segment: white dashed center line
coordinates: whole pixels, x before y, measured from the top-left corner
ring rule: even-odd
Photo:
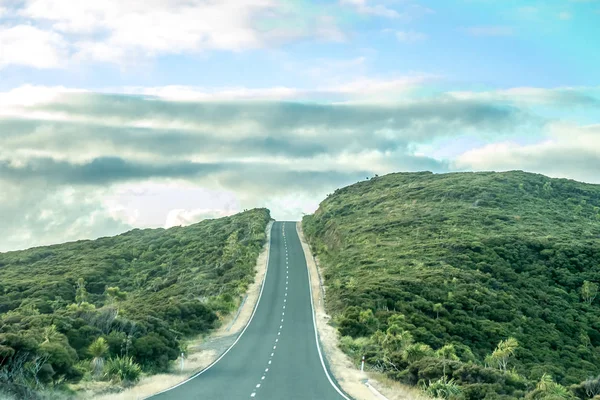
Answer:
[[[284,298],[283,303],[283,309],[285,310],[286,306],[287,299],[285,298],[289,294],[287,293],[289,281],[289,263],[288,254],[287,243],[285,235],[285,225],[282,226],[282,231],[285,254],[286,274]],[[274,355],[278,345],[274,345],[268,361],[268,365],[272,365],[272,359]],[[277,336],[280,336],[283,325],[285,312],[286,311],[282,311],[281,325],[279,326],[279,330]],[[257,391],[261,386],[261,383],[258,383],[253,391],[250,396],[252,398],[256,397]],[[260,381],[264,381],[269,370],[269,368],[266,368],[263,375],[261,377]],[[275,343],[278,343],[279,339],[278,337],[275,339]]]

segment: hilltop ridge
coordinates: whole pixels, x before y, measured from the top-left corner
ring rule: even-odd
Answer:
[[[339,189],[325,199],[314,214],[304,218],[303,225],[312,247],[320,259],[327,291],[327,305],[342,336],[342,348],[356,360],[364,354],[368,364],[405,383],[424,385],[442,378],[454,379],[466,399],[516,398],[537,395],[534,389],[537,382],[551,376],[556,388],[574,385],[570,391],[583,398],[580,382],[600,374],[600,305],[594,294],[600,281],[600,186],[519,171],[501,173],[487,172],[442,174],[422,173],[399,173],[378,177]],[[492,356],[500,343],[515,338],[516,346],[499,366]]]

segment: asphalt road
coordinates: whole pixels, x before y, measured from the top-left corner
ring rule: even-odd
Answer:
[[[327,373],[317,346],[307,268],[304,255],[296,230],[295,222],[275,222],[272,227],[270,252],[267,272],[261,295],[252,319],[235,344],[218,362],[187,382],[150,398],[158,400],[185,400],[189,399],[226,400],[249,399],[272,400],[335,400],[348,399],[337,389]]]

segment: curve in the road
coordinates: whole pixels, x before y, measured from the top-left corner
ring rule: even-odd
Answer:
[[[316,327],[309,275],[302,247],[293,222],[275,222],[272,228],[267,270],[258,300],[249,322],[229,349],[208,367],[183,383],[151,397],[156,400],[185,399],[229,400],[244,399],[287,400],[351,400],[338,387],[328,372],[320,347]]]

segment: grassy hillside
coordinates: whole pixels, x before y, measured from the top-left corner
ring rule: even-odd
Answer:
[[[342,336],[342,347],[357,360],[364,353],[367,357],[367,364],[409,384],[418,384],[441,396],[470,399],[555,398],[590,398],[600,393],[600,380],[581,382],[600,373],[600,299],[594,297],[600,280],[600,186],[520,172],[502,173],[462,173],[438,175],[427,173],[403,173],[377,177],[336,191],[323,202],[313,216],[304,217],[303,225],[312,247],[323,265],[328,307]]]
[[[102,379],[106,371],[114,381],[133,381],[141,370],[151,372],[165,371],[179,354],[186,337],[208,331],[219,323],[219,316],[234,310],[241,295],[254,278],[254,268],[258,254],[266,239],[265,228],[271,218],[267,209],[256,209],[230,217],[204,221],[191,226],[160,229],[134,230],[118,236],[89,241],[82,241],[0,254],[0,387],[13,392],[17,398],[30,398],[30,388],[41,389],[84,379]]]

